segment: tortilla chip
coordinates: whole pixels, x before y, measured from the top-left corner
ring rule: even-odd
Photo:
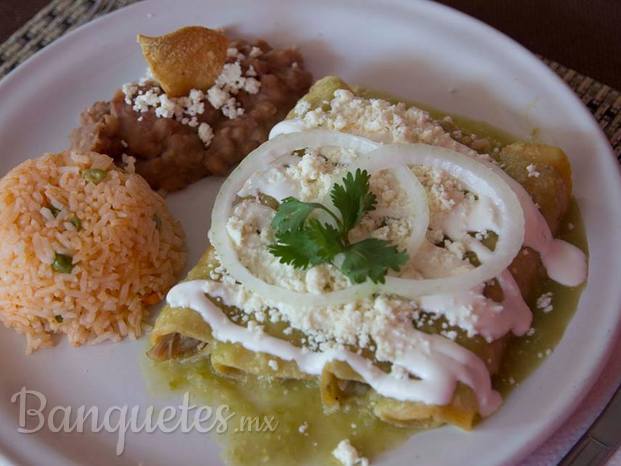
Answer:
[[[186,95],[193,89],[207,90],[214,82],[221,72],[227,57],[228,40],[222,32],[198,26],[193,26],[182,28],[163,36],[153,37],[138,34],[137,38],[145,58],[154,77],[169,96],[178,97]]]

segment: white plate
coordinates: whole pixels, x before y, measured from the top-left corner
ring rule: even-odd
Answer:
[[[543,140],[561,147],[571,156],[575,175],[575,193],[585,218],[590,250],[590,278],[578,310],[558,348],[528,380],[510,396],[502,410],[470,434],[448,427],[415,436],[405,445],[384,455],[376,464],[387,465],[484,465],[516,463],[556,429],[575,407],[598,375],[619,324],[620,296],[617,278],[621,275],[621,190],[617,164],[601,131],[571,91],[537,59],[503,35],[470,18],[430,2],[317,0],[312,2],[187,0],[174,2],[156,1],[141,3],[112,14],[67,35],[17,69],[0,83],[0,174],[27,158],[65,147],[70,129],[76,126],[79,112],[97,99],[108,99],[119,85],[142,75],[145,66],[135,39],[136,33],[160,34],[188,24],[224,26],[241,35],[262,36],[278,46],[299,45],[315,77],[336,72],[349,81],[380,89],[489,122],[525,138],[537,127]],[[17,433],[17,405],[10,402],[11,395],[23,386],[46,394],[49,406],[99,406],[102,410],[111,406],[161,404],[167,401],[150,399],[139,366],[144,341],[71,349],[67,344],[26,357],[22,338],[2,327],[0,337],[0,450],[10,462],[27,465],[199,464],[218,465],[216,443],[204,434],[128,434],[125,454],[115,456],[116,434],[96,433],[68,434],[45,431],[27,435]],[[170,206],[183,223],[189,238],[190,262],[195,261],[205,245],[210,209],[219,180],[205,180],[169,198]]]

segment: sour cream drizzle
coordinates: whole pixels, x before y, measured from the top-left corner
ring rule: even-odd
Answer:
[[[393,329],[390,338],[405,349],[394,362],[419,379],[399,379],[384,372],[375,366],[368,359],[343,349],[334,349],[321,352],[305,351],[284,340],[234,324],[214,303],[207,298],[206,293],[214,295],[219,283],[207,280],[195,280],[178,284],[168,293],[167,302],[172,307],[189,308],[197,311],[211,327],[213,337],[220,341],[240,344],[250,351],[269,354],[286,361],[295,361],[301,371],[318,377],[326,364],[332,361],[342,361],[347,363],[379,394],[402,401],[422,402],[427,404],[446,405],[452,400],[456,383],[461,382],[472,388],[478,400],[480,413],[486,417],[497,409],[501,402],[501,396],[492,389],[487,369],[481,360],[472,353],[449,340],[436,335],[430,335],[414,330]]]
[[[563,240],[554,238],[545,219],[526,190],[516,181],[499,168],[490,164],[497,173],[502,176],[517,196],[524,213],[525,229],[524,244],[538,252],[549,277],[562,285],[571,287],[578,286],[586,280],[587,272],[587,263],[585,253],[575,246]]]

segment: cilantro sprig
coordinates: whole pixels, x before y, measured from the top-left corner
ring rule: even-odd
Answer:
[[[271,223],[277,241],[268,247],[270,252],[282,263],[303,269],[325,263],[333,264],[354,283],[361,283],[368,279],[376,283],[384,283],[389,268],[396,271],[408,260],[408,256],[387,241],[375,238],[369,238],[352,244],[348,238],[349,232],[358,224],[365,213],[374,210],[377,202],[376,196],[369,189],[369,175],[367,171],[359,169],[354,173],[348,172],[343,179],[341,184],[335,184],[332,188],[330,194],[332,202],[338,213],[334,212],[323,204],[303,202],[293,197],[286,197],[280,205]],[[323,222],[311,215],[317,211],[326,212],[331,222]]]

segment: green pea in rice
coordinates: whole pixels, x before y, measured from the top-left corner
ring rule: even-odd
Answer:
[[[108,156],[92,153],[62,152],[26,161],[9,172],[0,182],[0,322],[26,336],[26,353],[55,344],[54,335],[65,333],[73,346],[110,340],[118,341],[127,336],[134,338],[141,336],[143,322],[149,306],[158,302],[175,282],[184,265],[186,256],[183,230],[168,210],[162,197],[153,191],[141,176],[119,170]]]

